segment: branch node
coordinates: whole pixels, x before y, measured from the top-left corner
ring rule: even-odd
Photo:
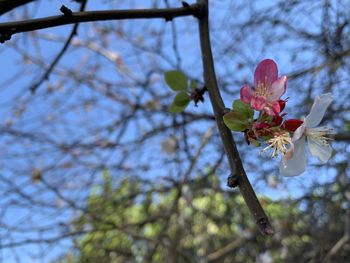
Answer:
[[[274,233],[274,231],[272,227],[267,219],[268,218],[260,218],[257,222],[257,224],[261,233],[264,235],[273,235]]]
[[[196,88],[192,91],[190,96],[191,100],[193,100],[195,104],[195,106],[198,106],[198,102],[201,101],[203,104],[204,102],[204,94],[206,91],[206,87],[202,88],[203,89]]]
[[[224,115],[232,111],[230,110],[232,109],[226,108],[224,108],[222,111],[222,115]]]
[[[234,188],[238,186],[239,184],[239,180],[237,176],[230,175],[229,177],[228,175],[227,182],[227,186],[231,188]]]
[[[182,6],[186,8],[190,8],[190,6],[187,2],[183,1],[182,2]]]
[[[199,19],[205,15],[206,13],[206,9],[205,4],[193,4],[191,5],[186,2],[187,1],[182,1],[182,6],[185,8],[187,8],[192,11],[191,12],[193,16]]]
[[[166,22],[172,21],[173,19],[174,18],[170,15],[168,15],[164,17]]]
[[[71,12],[73,11],[64,5],[62,5],[60,9],[61,12],[66,16],[71,16],[73,12]]]
[[[2,44],[8,40],[10,40],[12,35],[13,34],[7,33],[3,33],[1,34],[0,35],[0,43]]]
[[[207,16],[208,11],[207,6],[203,1],[200,1],[200,3],[194,4],[189,7],[190,8],[193,10],[194,10],[194,12],[193,16],[197,18],[198,19],[200,19]]]
[[[37,84],[33,85],[32,85],[29,89],[32,95],[34,95],[38,86]]]

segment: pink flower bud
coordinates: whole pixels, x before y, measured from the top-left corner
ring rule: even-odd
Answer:
[[[283,125],[284,128],[292,132],[293,132],[299,128],[303,122],[302,120],[296,119],[289,119],[285,121]]]
[[[279,100],[278,101],[280,108],[280,112],[284,110],[287,100],[288,99],[284,100],[281,99]]]

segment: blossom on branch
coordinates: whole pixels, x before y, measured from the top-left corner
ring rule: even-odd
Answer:
[[[271,148],[272,150],[271,157],[275,157],[278,156],[279,151],[282,155],[282,158],[288,158],[289,155],[293,152],[294,146],[292,140],[292,139],[287,131],[281,130],[276,132],[275,132],[272,138],[267,140],[267,142],[268,146],[263,149],[263,152]]]
[[[298,175],[304,172],[306,167],[305,146],[305,140],[307,139],[309,148],[312,155],[317,157],[320,161],[324,163],[328,161],[332,154],[332,148],[329,143],[330,139],[329,134],[331,129],[327,127],[317,127],[320,123],[324,115],[326,110],[334,98],[330,92],[317,97],[308,116],[303,119],[284,119],[287,113],[282,113],[289,99],[280,99],[286,90],[287,76],[278,77],[278,71],[276,63],[270,59],[265,59],[257,65],[254,75],[254,89],[248,85],[243,86],[240,91],[240,100],[233,100],[232,109],[224,114],[223,120],[226,126],[233,131],[243,132],[247,143],[257,147],[264,146],[262,153],[271,150],[270,157],[272,158],[281,155],[282,159],[280,167],[280,175],[293,176]]]
[[[304,122],[294,132],[292,140],[294,144],[294,155],[280,164],[280,174],[287,176],[295,176],[304,172],[306,167],[305,146],[305,139],[307,139],[309,149],[312,155],[318,158],[322,163],[326,163],[331,158],[333,150],[329,143],[331,139],[329,136],[331,129],[325,126],[317,127],[320,123],[328,107],[334,98],[330,92],[316,97],[309,115],[305,117]]]
[[[242,87],[240,91],[240,96],[241,100],[245,103],[249,103],[254,110],[261,111],[265,112],[267,115],[274,116],[279,114],[282,110],[279,102],[281,97],[286,91],[286,87],[287,77],[285,76],[278,78],[278,69],[276,64],[273,60],[269,59],[265,59],[259,63],[255,71],[254,76],[254,89],[247,84]]]

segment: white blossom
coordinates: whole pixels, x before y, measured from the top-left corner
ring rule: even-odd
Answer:
[[[316,97],[310,112],[304,119],[303,123],[294,133],[292,140],[294,144],[294,153],[292,157],[280,163],[280,174],[286,176],[295,176],[304,172],[306,167],[305,146],[305,139],[307,139],[309,149],[312,155],[318,158],[322,163],[326,163],[331,158],[333,150],[329,143],[330,140],[329,135],[331,129],[325,126],[317,127],[320,123],[328,107],[333,100],[333,96],[330,92]]]

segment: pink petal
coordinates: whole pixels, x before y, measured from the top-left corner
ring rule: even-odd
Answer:
[[[263,110],[265,114],[271,116],[275,116],[275,114],[270,106],[267,106],[266,108],[265,106]]]
[[[278,102],[279,101],[276,101],[272,103],[268,103],[268,102],[264,104],[264,108],[263,109],[264,113],[265,113],[270,116],[278,116],[281,110],[280,111],[280,106]]]
[[[247,84],[243,86],[240,91],[240,97],[241,101],[243,101],[245,103],[250,103],[253,95],[253,91],[251,87]]]
[[[273,82],[278,79],[278,70],[277,65],[273,60],[269,59],[265,59],[259,63],[255,70],[254,77],[254,86],[256,87],[260,85],[264,85],[265,86],[270,87]]]
[[[279,114],[281,111],[280,105],[278,101],[274,101],[276,102],[273,102],[271,106],[272,110],[275,115],[279,115]]]
[[[270,87],[269,90],[271,93],[268,97],[268,101],[272,102],[273,101],[279,100],[281,96],[285,93],[286,89],[287,78],[286,76],[282,76],[282,77],[274,81]]]
[[[259,96],[255,97],[252,97],[251,101],[251,105],[253,109],[260,111],[265,107],[266,103],[266,98],[263,96]]]
[[[254,122],[253,125],[254,129],[260,130],[261,129],[269,128],[272,126],[268,125],[270,124],[258,122]]]

